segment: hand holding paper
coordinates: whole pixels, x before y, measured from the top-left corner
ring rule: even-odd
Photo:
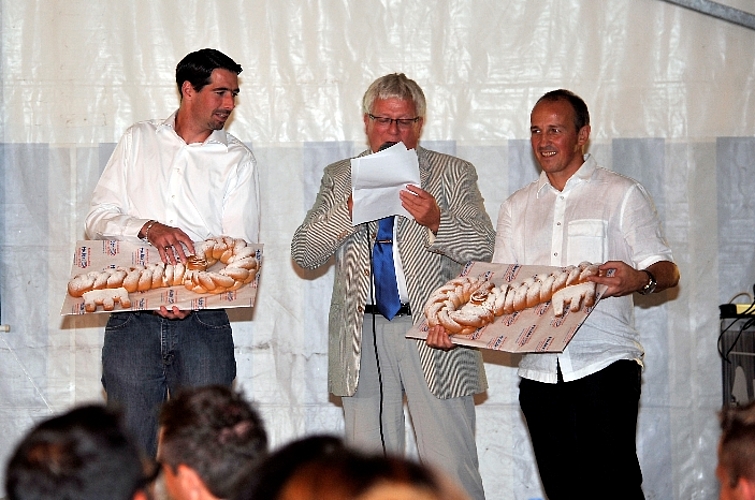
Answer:
[[[352,177],[352,196],[353,200],[352,217],[352,224],[354,225],[394,215],[401,215],[410,219],[414,219],[411,213],[404,208],[399,193],[409,185],[421,185],[416,150],[407,150],[403,143],[399,143],[391,147],[372,155],[351,159]]]

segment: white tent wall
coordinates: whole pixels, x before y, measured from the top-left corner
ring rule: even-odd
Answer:
[[[388,72],[405,72],[424,88],[429,102],[422,144],[472,161],[477,166],[486,206],[494,222],[502,200],[537,175],[528,141],[529,111],[539,95],[553,88],[568,88],[583,96],[591,109],[593,133],[589,149],[601,164],[641,180],[654,196],[683,278],[679,289],[637,301],[636,316],[647,351],[637,439],[648,499],[710,499],[718,496],[714,471],[718,426],[715,413],[721,404],[721,362],[717,354],[718,306],[755,283],[755,92],[755,32],[660,0],[417,1],[333,0],[99,1],[1,0],[2,139],[0,143],[0,277],[1,321],[12,329],[0,335],[0,458],[3,464],[21,436],[35,421],[83,402],[102,401],[100,351],[106,315],[63,318],[59,316],[75,241],[81,239],[90,193],[117,139],[133,121],[169,115],[179,104],[173,76],[176,62],[188,52],[215,46],[242,64],[241,93],[229,130],[254,148],[260,169],[265,259],[256,308],[231,311],[238,362],[237,385],[259,404],[275,447],[310,432],[340,432],[343,426],[339,403],[327,394],[327,314],[333,273],[330,267],[309,273],[290,262],[290,238],[314,199],[324,165],[365,149],[360,99],[371,80]],[[478,441],[483,479],[490,499],[535,499],[543,496],[517,399],[516,355],[485,352],[490,390],[477,399]]]

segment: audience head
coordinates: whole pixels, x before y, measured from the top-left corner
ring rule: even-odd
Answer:
[[[146,487],[152,481],[136,445],[123,430],[120,414],[113,410],[100,405],[90,405],[76,408],[64,414],[45,420],[32,429],[17,447],[8,464],[6,479],[6,492],[8,500],[99,500],[106,499],[119,500],[148,499]]]
[[[218,50],[209,48],[205,48],[191,53],[185,56],[178,64],[176,68],[176,82],[180,94],[183,98],[183,82],[188,81],[192,86],[195,91],[199,92],[202,88],[210,83],[212,72],[217,69],[225,69],[237,75],[242,72],[242,67],[232,59]]]
[[[258,414],[240,393],[223,386],[207,386],[179,391],[164,404],[159,417],[160,432],[158,450],[158,460],[162,465],[166,487],[174,499],[190,498],[192,490],[202,489],[217,498],[228,498],[233,495],[238,484],[251,467],[267,453],[267,437],[262,421]]]
[[[718,465],[716,471],[720,484],[720,499],[755,499],[755,400],[742,407],[725,407],[720,414],[720,421],[722,432],[718,449]]]
[[[429,468],[404,458],[396,456],[371,455],[356,451],[345,446],[340,439],[329,436],[313,436],[289,444],[270,456],[255,473],[255,482],[238,500],[317,500],[326,498],[332,500],[462,500],[469,498],[454,485],[446,481]]]

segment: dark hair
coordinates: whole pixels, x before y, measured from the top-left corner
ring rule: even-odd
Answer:
[[[236,392],[224,386],[214,385],[181,390],[163,405],[159,419],[161,430],[159,450],[159,460],[176,471],[179,464],[184,464],[196,471],[212,494],[220,498],[228,498],[233,494],[248,466],[254,464],[267,453],[267,437],[261,418],[240,392]]]
[[[242,67],[228,56],[215,49],[206,48],[191,53],[185,56],[178,64],[176,68],[176,83],[180,94],[183,98],[182,90],[182,86],[185,81],[189,81],[192,86],[196,91],[200,91],[203,87],[210,83],[210,79],[212,72],[216,69],[225,69],[239,75],[242,71]]]
[[[89,405],[74,409],[62,415],[44,421],[31,430],[18,446],[8,464],[6,480],[6,491],[9,500],[100,500],[105,498],[115,500],[129,500],[152,479],[145,474],[145,466],[136,445],[122,429],[120,413],[100,405]]]
[[[570,91],[565,89],[559,89],[548,92],[538,99],[536,106],[542,101],[554,102],[559,101],[566,101],[572,106],[575,115],[574,119],[574,123],[577,133],[585,126],[590,124],[590,118],[588,109],[586,104],[582,98]]]
[[[279,500],[290,498],[301,500],[315,500],[325,498],[332,500],[348,500],[356,498],[381,485],[402,485],[427,493],[430,498],[447,498],[445,493],[452,491],[445,489],[433,471],[420,464],[398,456],[385,456],[381,454],[369,454],[349,448],[337,437],[322,435],[308,437],[289,444],[270,456],[252,476],[251,486],[235,500]]]
[[[725,407],[719,415],[722,432],[720,440],[719,457],[720,464],[728,474],[730,486],[735,487],[740,477],[744,477],[751,481],[755,481],[755,400],[742,407]]]
[[[294,441],[276,451],[261,462],[254,472],[248,475],[244,484],[239,490],[235,500],[272,500],[276,499],[289,477],[302,465],[322,456],[326,456],[344,447],[340,438],[326,435],[316,435]]]

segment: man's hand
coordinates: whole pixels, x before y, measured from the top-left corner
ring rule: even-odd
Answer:
[[[445,329],[442,325],[437,325],[430,328],[425,342],[431,347],[442,350],[447,351],[457,347],[456,344],[451,342],[450,337]]]
[[[163,262],[175,265],[178,261],[186,263],[187,259],[187,255],[194,255],[194,249],[192,239],[185,232],[178,228],[166,225],[156,221],[149,229],[147,236],[148,240],[158,251]]]
[[[161,306],[160,310],[157,310],[154,312],[164,318],[173,320],[176,319],[183,319],[187,317],[193,311],[189,310],[181,310],[174,306],[170,312],[165,306]]]
[[[406,190],[402,190],[399,194],[403,207],[411,214],[418,223],[428,228],[436,235],[440,222],[440,209],[437,204],[435,198],[428,192],[414,185],[407,185]]]
[[[603,296],[604,297],[622,296],[631,294],[642,288],[648,281],[648,277],[646,273],[638,270],[621,261],[608,261],[599,267],[600,275],[587,278],[591,281],[609,286]],[[610,269],[614,270],[613,276],[607,277],[606,275]]]

